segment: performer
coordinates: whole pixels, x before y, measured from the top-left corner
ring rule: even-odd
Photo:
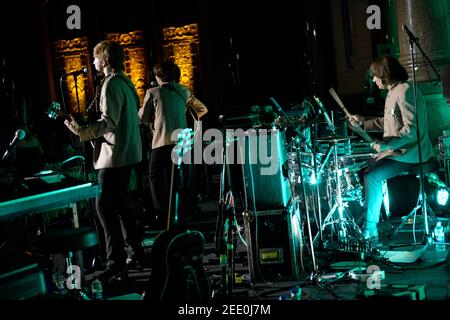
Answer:
[[[350,119],[351,125],[364,125],[365,131],[383,131],[383,141],[377,141],[372,144],[373,149],[379,153],[379,157],[374,159],[365,173],[365,184],[366,206],[365,222],[363,230],[364,237],[377,242],[378,234],[377,224],[379,221],[382,202],[382,181],[394,177],[419,163],[419,154],[417,138],[417,127],[416,108],[414,104],[414,88],[408,81],[408,74],[404,67],[393,56],[384,56],[373,61],[370,67],[373,76],[373,80],[380,89],[388,89],[388,94],[385,102],[384,117],[368,118],[358,115],[352,115]],[[421,138],[420,140],[423,163],[431,159],[434,153],[428,134],[426,105],[423,95],[417,91],[417,104]]]
[[[148,125],[151,129],[153,135],[149,168],[149,177],[150,187],[155,213],[156,228],[166,228],[170,189],[171,167],[172,165],[171,154],[176,142],[171,140],[172,133],[177,129],[187,128],[186,112],[189,105],[197,114],[197,120],[204,116],[208,111],[205,105],[195,97],[192,94],[188,88],[178,83],[180,76],[180,70],[178,66],[170,61],[165,61],[156,64],[153,69],[158,85],[158,86],[147,90],[143,105],[139,112],[139,118],[143,124]]]
[[[124,53],[122,48],[118,43],[105,40],[96,45],[94,49],[94,65],[96,70],[104,73],[105,77],[101,91],[99,108],[101,113],[100,118],[94,123],[81,127],[76,123],[73,117],[65,121],[66,126],[83,141],[95,140],[94,149],[94,168],[98,170],[99,195],[96,202],[98,216],[104,230],[107,258],[107,267],[100,276],[103,279],[113,279],[119,276],[126,277],[126,263],[142,260],[143,249],[137,235],[136,228],[136,222],[125,209],[124,204],[125,197],[128,189],[132,167],[142,161],[142,145],[138,119],[139,99],[132,83],[123,73],[124,65]],[[129,249],[128,260],[124,249],[126,241]]]

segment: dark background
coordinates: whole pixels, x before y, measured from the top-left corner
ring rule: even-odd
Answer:
[[[50,87],[55,86],[57,99],[61,99],[58,87],[58,74],[49,74],[48,63],[55,64],[54,41],[86,36],[91,47],[103,39],[105,33],[144,30],[149,70],[161,56],[161,31],[163,27],[199,23],[200,51],[199,80],[196,84],[196,94],[211,110],[205,120],[209,127],[216,126],[219,114],[247,114],[253,105],[269,105],[269,98],[274,97],[283,106],[298,104],[314,95],[325,97],[328,89],[336,83],[332,25],[329,0],[317,0],[312,2],[280,1],[266,3],[259,1],[202,1],[198,0],[176,1],[120,1],[46,0],[24,0],[7,3],[0,16],[3,45],[0,54],[2,65],[0,70],[1,86],[1,126],[0,141],[2,151],[18,127],[14,115],[15,105],[10,96],[24,96],[28,105],[29,121],[43,143],[55,146],[55,140],[68,139],[70,135],[61,124],[49,123],[44,114],[51,101]],[[79,5],[81,9],[82,30],[67,30],[67,7],[73,4]],[[94,66],[88,66],[91,73]],[[373,35],[379,37],[379,32]]]

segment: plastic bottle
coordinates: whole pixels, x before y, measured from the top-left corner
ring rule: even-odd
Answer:
[[[436,248],[437,251],[445,251],[445,236],[444,229],[441,223],[442,222],[437,222],[436,227],[435,225],[434,233]]]
[[[303,300],[301,299],[302,293],[302,289],[298,286],[297,286],[290,289],[290,300]]]
[[[97,300],[103,300],[103,292],[102,285],[101,281],[97,278],[91,283],[91,291],[92,299]]]

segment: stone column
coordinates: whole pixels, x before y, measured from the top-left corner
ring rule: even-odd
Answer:
[[[409,38],[402,28],[404,24],[410,29],[419,40],[419,42],[424,51],[431,60],[437,69],[440,70],[450,62],[450,50],[448,28],[448,19],[447,0],[397,0],[397,7],[398,29],[400,53],[400,62],[411,71],[411,58]],[[428,81],[428,76],[421,53],[416,50],[417,72],[417,78],[419,82]],[[432,76],[432,71],[429,66],[428,68]]]
[[[412,64],[409,38],[402,28],[404,24],[410,29],[419,40],[420,45],[439,73],[450,63],[450,52],[448,8],[449,0],[397,0],[397,22],[399,39],[400,55],[399,60],[408,71],[410,75],[410,79],[412,82]],[[437,78],[429,65],[425,65],[423,57],[415,45],[416,75],[419,85],[419,89],[424,94],[427,101],[428,115],[428,126],[430,138],[435,146],[439,137],[444,129],[450,129],[450,110],[442,93],[442,84],[430,81],[429,75],[433,81]]]

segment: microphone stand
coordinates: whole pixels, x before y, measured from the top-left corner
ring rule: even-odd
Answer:
[[[59,82],[61,97],[61,99],[63,110],[65,114],[69,114],[69,112],[67,112],[67,109],[64,95],[63,84],[64,74],[60,77]],[[69,136],[72,148],[73,146],[74,148],[74,140],[73,136],[69,131]]]
[[[87,163],[87,156],[86,147],[85,143],[81,142],[81,148],[85,159],[83,163],[84,169],[84,177],[86,181],[89,181],[89,171]],[[77,82],[78,74],[74,74],[76,73],[72,74],[74,81],[75,85],[75,89],[77,106],[78,113],[81,117],[81,109],[80,105],[78,87]]]
[[[414,46],[415,44],[423,56],[438,76],[440,80],[440,76],[428,57],[423,50],[418,42],[419,39],[405,26],[403,28],[408,36],[409,37],[410,49],[412,64],[413,85],[414,91],[414,99],[415,113],[417,126],[417,130],[416,130],[418,146],[419,160],[419,169],[420,191],[420,195],[419,204],[422,209],[422,214],[424,219],[425,233],[425,237],[427,242],[431,242],[431,238],[429,230],[428,220],[427,213],[427,203],[425,190],[424,185],[424,177],[422,155],[421,137],[420,130],[420,125],[419,113],[417,105],[417,89],[416,68],[415,53]]]
[[[277,109],[277,111],[283,115],[286,119],[292,128],[293,128],[300,138],[300,142],[295,139],[296,145],[296,149],[299,165],[299,170],[300,178],[302,182],[302,196],[304,201],[308,231],[309,241],[313,266],[313,270],[307,280],[307,284],[313,284],[321,287],[320,280],[320,275],[318,266],[316,260],[313,240],[311,228],[311,224],[310,219],[305,187],[304,178],[302,173],[301,160],[301,154],[300,150],[301,142],[303,141],[305,146],[307,146],[312,153],[315,159],[315,154],[313,149],[311,145],[307,142],[305,136],[301,132],[292,122],[282,109],[281,107],[273,97],[269,98],[269,99]]]

